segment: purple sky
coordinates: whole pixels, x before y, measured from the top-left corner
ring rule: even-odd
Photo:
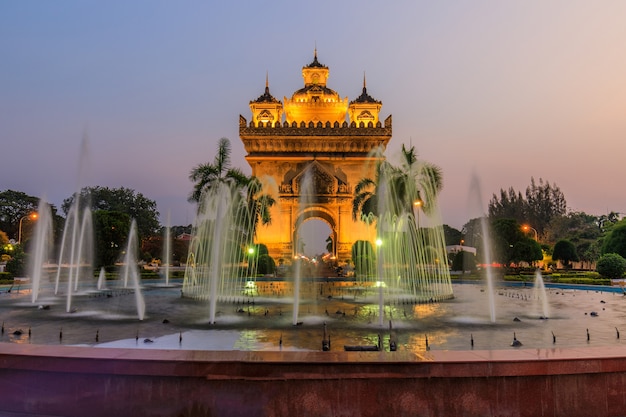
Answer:
[[[459,229],[470,218],[467,207],[470,178],[474,172],[481,180],[485,208],[492,194],[511,186],[523,193],[533,175],[560,186],[571,210],[597,215],[611,211],[626,212],[622,167],[626,156],[626,2],[577,0],[489,1],[396,1],[384,3],[363,1],[273,2],[146,1],[67,1],[1,0],[0,9],[0,190],[15,189],[59,203],[74,192],[78,183],[80,141],[87,134],[91,155],[81,184],[131,188],[156,201],[164,222],[169,211],[174,225],[193,223],[195,208],[186,201],[192,185],[187,176],[194,165],[212,160],[220,137],[231,138],[234,164],[250,173],[238,135],[238,114],[250,117],[248,102],[262,94],[267,72],[272,94],[281,100],[302,86],[301,67],[311,61],[315,44],[320,62],[330,67],[328,86],[353,100],[360,94],[365,71],[369,95],[383,102],[382,117],[393,114],[394,132],[387,154],[392,159],[403,143],[415,145],[420,157],[441,166],[445,184],[440,201],[443,222]]]

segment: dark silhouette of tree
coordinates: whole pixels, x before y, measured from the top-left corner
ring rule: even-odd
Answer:
[[[516,192],[512,187],[505,191],[501,189],[499,198],[494,194],[489,203],[488,210],[490,219],[512,218],[521,224],[527,223],[537,230],[539,236],[543,236],[548,225],[554,218],[565,215],[567,210],[567,206],[565,198],[558,186],[545,182],[540,177],[538,185],[531,176],[531,184],[527,187],[524,197],[520,192]]]
[[[555,244],[552,255],[553,260],[561,261],[565,268],[571,268],[571,262],[580,260],[577,254],[575,245],[571,242],[567,240],[560,240]]]
[[[463,239],[463,234],[461,231],[451,227],[445,224],[444,223],[443,228],[445,243],[447,246],[452,245],[459,245]]]
[[[566,215],[554,218],[547,227],[544,237],[546,242],[556,242],[560,240],[570,240],[575,246],[579,259],[589,267],[598,259],[600,253],[598,241],[602,233],[598,225],[598,217],[581,212],[571,212]]]
[[[122,254],[126,249],[131,220],[129,215],[121,212],[104,210],[97,210],[93,212],[93,218],[95,233],[94,237],[96,252],[94,258],[96,268],[111,266],[121,260]]]
[[[4,231],[10,239],[18,240],[18,234],[19,222],[21,218],[37,210],[39,202],[39,198],[28,195],[22,192],[11,190],[0,192],[0,230]]]
[[[80,192],[80,202],[91,209],[93,213],[101,210],[126,214],[129,219],[135,219],[137,224],[137,229],[139,240],[160,232],[159,214],[156,202],[147,198],[142,194],[126,187],[114,188],[96,186],[83,188]],[[74,201],[75,195],[63,200],[62,209],[66,216]]]

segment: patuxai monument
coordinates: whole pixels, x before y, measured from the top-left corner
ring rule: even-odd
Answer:
[[[308,219],[318,219],[328,224],[333,244],[332,252],[339,260],[349,259],[352,245],[357,240],[374,240],[375,231],[365,223],[352,218],[352,202],[353,188],[360,179],[373,176],[376,160],[373,151],[377,149],[384,150],[392,136],[392,119],[390,115],[381,123],[380,116],[382,102],[367,94],[365,77],[361,95],[352,100],[342,97],[334,90],[328,87],[329,68],[318,61],[316,50],[312,63],[302,67],[303,87],[281,101],[272,96],[267,79],[264,94],[250,102],[251,121],[240,115],[239,134],[247,153],[246,158],[255,177],[272,184],[276,204],[272,208],[273,223],[258,228],[256,241],[266,244],[273,259],[289,258],[297,254],[298,228]],[[301,198],[304,179],[308,176],[310,184],[307,198]]]

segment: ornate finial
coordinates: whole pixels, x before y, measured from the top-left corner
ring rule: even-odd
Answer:
[[[365,90],[366,86],[366,75],[364,70],[363,83],[363,87]]]
[[[269,80],[268,71],[266,71],[266,76],[265,91],[265,95],[269,97],[270,96],[269,87]]]
[[[317,51],[316,42],[315,40],[314,55],[314,59],[317,60]]]

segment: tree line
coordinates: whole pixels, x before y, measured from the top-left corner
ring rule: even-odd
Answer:
[[[626,264],[621,258],[626,258],[626,220],[620,220],[620,213],[614,212],[597,216],[582,212],[568,211],[566,198],[558,186],[540,178],[538,182],[532,176],[530,184],[523,193],[512,188],[493,194],[488,206],[488,212],[484,218],[472,219],[464,225],[461,231],[446,227],[446,238],[452,245],[463,241],[465,245],[477,247],[478,262],[485,263],[485,255],[482,222],[485,221],[493,244],[492,261],[507,266],[516,266],[520,264],[534,265],[543,260],[553,267],[557,266],[557,260],[563,268],[572,268],[575,262],[580,269],[591,270],[601,270],[607,256],[613,264]],[[621,277],[622,273],[612,273],[613,277]]]
[[[474,259],[464,253],[450,258],[453,267],[467,263],[486,263],[483,232],[488,229],[493,248],[491,261],[507,266],[523,264],[534,265],[543,260],[559,261],[567,268],[578,262],[581,268],[594,269],[604,255],[613,254],[626,259],[626,220],[620,220],[620,214],[615,212],[597,216],[579,212],[568,211],[565,196],[558,186],[542,179],[536,181],[531,176],[530,184],[523,193],[512,188],[502,189],[490,199],[485,217],[469,220],[460,231],[443,224],[446,244],[476,247],[478,256]],[[142,259],[161,258],[163,251],[163,226],[159,225],[157,203],[132,189],[95,186],[82,189],[79,194],[68,197],[61,206],[61,214],[56,206],[50,205],[53,221],[54,237],[60,239],[68,212],[76,199],[93,212],[97,267],[113,265],[120,257],[120,251],[128,237],[131,219],[136,219]],[[443,174],[440,167],[419,159],[413,146],[409,149],[403,145],[400,164],[396,166],[381,158],[374,171],[374,178],[363,178],[355,187],[353,198],[352,213],[354,219],[371,222],[380,216],[378,199],[392,197],[389,209],[396,215],[413,210],[417,204],[426,214],[432,209],[443,184]],[[249,244],[253,244],[254,232],[259,225],[271,223],[270,208],[276,203],[271,195],[265,193],[259,180],[231,166],[231,147],[228,138],[221,138],[213,161],[192,168],[189,178],[193,185],[188,201],[202,204],[203,195],[221,185],[228,185],[238,190],[239,202],[253,226]],[[18,252],[28,245],[34,223],[26,217],[37,209],[40,199],[15,190],[0,191],[0,254],[5,260],[19,256]],[[186,245],[179,242],[173,248],[174,262],[186,261]],[[191,232],[191,225],[173,227],[172,236]],[[16,240],[21,231],[24,237],[19,248],[9,248],[9,239]]]

